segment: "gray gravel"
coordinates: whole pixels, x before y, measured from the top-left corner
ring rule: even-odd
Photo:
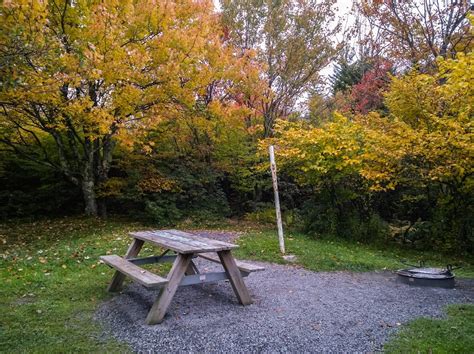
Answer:
[[[144,324],[145,317],[159,291],[150,291],[137,284],[131,284],[121,293],[99,307],[96,317],[104,326],[106,333],[128,343],[134,351],[141,352],[352,352],[377,351],[400,324],[421,316],[435,317],[442,316],[442,306],[453,303],[466,303],[474,301],[474,280],[458,280],[456,289],[421,288],[398,283],[394,274],[387,272],[377,273],[321,272],[317,273],[294,267],[270,264],[264,264],[267,271],[250,274],[246,279],[246,283],[255,302],[251,306],[240,307],[228,281],[179,288],[163,324],[148,326]],[[200,259],[197,263],[200,270],[214,270],[221,266]]]

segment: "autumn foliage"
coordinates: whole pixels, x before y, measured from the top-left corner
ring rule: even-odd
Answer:
[[[350,96],[351,108],[354,113],[366,114],[371,111],[375,111],[383,109],[383,96],[388,86],[390,80],[389,76],[392,65],[389,61],[382,62],[378,62],[362,76],[361,81],[352,86]]]
[[[317,192],[323,189],[332,190],[334,205],[341,208],[339,188],[346,191],[346,199],[359,199],[364,194],[375,198],[403,191],[400,202],[413,198],[435,206],[438,210],[451,213],[444,216],[445,235],[429,239],[440,247],[450,248],[459,245],[472,245],[472,230],[466,214],[472,213],[472,205],[468,205],[473,195],[473,159],[474,155],[472,125],[474,91],[468,83],[473,78],[474,66],[474,55],[459,54],[456,59],[439,61],[441,71],[435,77],[413,71],[392,79],[383,98],[389,114],[383,116],[376,112],[357,115],[350,120],[336,112],[333,120],[318,128],[312,128],[303,123],[283,123],[278,126],[279,137],[270,142],[277,144],[280,160],[287,172],[294,176],[299,183],[312,186]],[[415,212],[411,217],[413,224],[417,222],[420,215]]]
[[[268,144],[276,146],[283,214],[289,226],[299,227],[314,235],[328,235],[368,242],[386,242],[459,253],[474,252],[473,218],[473,140],[474,64],[471,17],[468,2],[358,0],[353,3],[357,22],[341,44],[336,34],[343,26],[334,19],[336,0],[270,1],[223,0],[217,9],[211,0],[90,0],[10,0],[0,4],[0,215],[5,218],[84,213],[89,215],[124,214],[165,226],[179,221],[272,215],[273,196],[267,161]],[[332,88],[324,86],[322,69],[337,60],[339,64],[331,77]]]
[[[211,117],[223,116],[233,126],[253,113],[241,104],[242,97],[258,96],[259,75],[248,63],[247,56],[235,57],[231,48],[224,45],[218,17],[213,14],[211,1],[65,1],[24,1],[4,2],[1,8],[2,85],[0,93],[0,141],[22,157],[55,170],[82,191],[86,214],[105,213],[105,203],[101,201],[99,190],[110,189],[109,175],[116,146],[119,140],[123,147],[133,148],[142,144],[141,133],[166,121],[182,121],[182,129],[189,129],[188,124],[196,125],[192,129],[214,130],[207,123]],[[141,146],[145,152],[151,151],[151,144]],[[177,139],[187,138],[187,134],[176,134]]]

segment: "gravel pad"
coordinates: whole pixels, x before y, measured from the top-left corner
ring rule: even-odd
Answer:
[[[255,304],[243,307],[239,305],[228,281],[209,284],[179,287],[163,323],[152,326],[145,325],[144,320],[158,293],[132,283],[121,293],[99,307],[96,317],[106,328],[106,333],[128,343],[134,351],[163,352],[331,352],[351,351],[366,352],[380,349],[389,336],[400,324],[421,316],[441,316],[443,306],[448,304],[474,302],[474,280],[458,280],[456,289],[427,288],[413,287],[396,281],[396,275],[388,272],[378,273],[324,272],[317,273],[294,267],[259,263],[266,267],[266,271],[253,273],[245,280]],[[199,259],[196,264],[201,271],[218,270],[221,266]]]

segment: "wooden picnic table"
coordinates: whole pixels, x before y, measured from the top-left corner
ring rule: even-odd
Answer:
[[[119,291],[126,276],[148,288],[162,288],[146,319],[146,323],[151,325],[162,322],[169,306],[179,286],[208,283],[228,279],[239,301],[243,305],[251,304],[252,300],[242,278],[248,276],[251,272],[264,270],[264,268],[256,265],[235,260],[231,252],[237,245],[217,240],[200,237],[190,233],[177,230],[159,230],[151,231],[130,232],[130,235],[133,239],[124,257],[113,255],[100,256],[103,262],[116,269],[116,271],[108,288],[112,292]],[[224,272],[214,272],[200,273],[192,259],[196,257],[201,257],[214,262],[220,263],[224,268]],[[174,262],[166,279],[140,267],[142,265],[163,262]],[[146,241],[165,250],[161,255],[141,258],[136,258]]]

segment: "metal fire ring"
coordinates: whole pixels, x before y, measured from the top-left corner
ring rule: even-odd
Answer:
[[[444,269],[440,268],[436,268],[424,267],[424,263],[420,261],[420,267],[414,266],[414,268],[402,269],[397,271],[398,277],[401,282],[411,285],[418,286],[440,287],[445,288],[454,288],[455,284],[455,277],[452,272],[453,268],[450,264]]]

